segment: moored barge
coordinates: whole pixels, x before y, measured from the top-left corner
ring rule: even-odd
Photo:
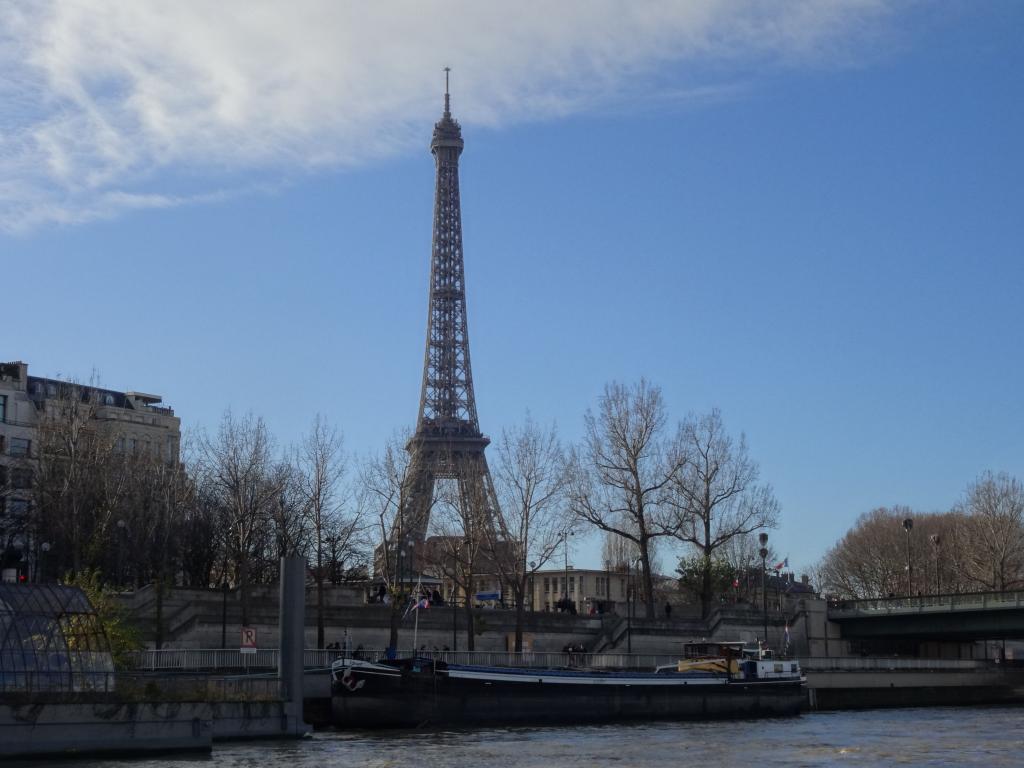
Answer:
[[[571,724],[637,720],[673,720],[797,716],[804,701],[802,674],[796,660],[775,660],[758,653],[756,658],[708,658],[687,660],[651,671],[610,671],[590,669],[503,667],[450,664],[430,658],[371,661],[340,659],[332,667],[332,708],[334,725],[355,728],[401,728],[528,724]]]

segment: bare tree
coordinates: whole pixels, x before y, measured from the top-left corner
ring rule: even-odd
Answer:
[[[55,542],[54,550],[57,567],[64,566],[76,573],[86,566],[91,551],[95,552],[98,539],[103,538],[104,528],[98,516],[109,510],[109,506],[99,503],[107,465],[112,449],[112,441],[96,429],[95,414],[98,406],[93,388],[68,381],[59,383],[56,397],[47,399],[39,424],[34,470],[33,489],[37,513],[36,528],[47,539]]]
[[[265,553],[263,568],[266,579],[271,582],[278,571],[281,558],[294,555],[305,557],[312,545],[305,508],[306,500],[298,467],[284,460],[275,463],[272,469],[270,482],[272,486],[278,489],[278,497],[275,503],[270,506],[270,518],[272,529],[271,549]]]
[[[388,442],[380,455],[369,459],[361,469],[358,499],[359,514],[377,534],[370,543],[374,546],[374,578],[382,585],[391,604],[389,646],[397,649],[400,614],[401,578],[399,572],[398,553],[411,533],[412,520],[405,520],[412,492],[411,461],[403,445],[407,442],[403,435],[397,435]]]
[[[956,509],[960,514],[955,531],[963,552],[962,574],[971,583],[984,589],[993,590],[1018,589],[1024,585],[1024,484],[1005,473],[995,474],[987,471],[968,487],[965,497]]]
[[[522,652],[523,623],[527,589],[531,576],[551,559],[569,522],[566,498],[569,478],[564,453],[554,427],[547,429],[540,427],[527,416],[523,426],[503,431],[497,446],[498,459],[494,476],[499,503],[493,526],[485,526],[483,531],[490,557],[500,573],[502,583],[511,588],[516,608],[515,651]]]
[[[188,458],[183,465],[191,487],[190,502],[183,511],[179,530],[181,539],[180,556],[180,571],[183,584],[194,587],[226,586],[227,574],[225,568],[215,575],[218,562],[223,563],[224,540],[221,522],[226,516],[222,509],[223,501],[217,489],[207,480],[203,467],[197,456],[192,456],[190,450],[185,454]],[[190,447],[195,444],[189,440]]]
[[[617,533],[605,531],[602,543],[602,559],[607,570],[613,570],[625,572],[629,564],[635,562],[639,556],[638,550],[634,541],[625,538]]]
[[[343,525],[341,520],[343,500],[341,485],[346,467],[342,436],[318,414],[314,419],[310,432],[304,438],[297,451],[298,482],[305,516],[310,532],[317,596],[317,648],[323,648],[325,640],[324,610],[325,558],[330,549],[332,576],[336,570],[338,555],[355,534],[356,522],[354,518]]]
[[[654,618],[655,608],[651,554],[651,540],[674,535],[676,523],[667,502],[670,488],[683,468],[684,460],[677,442],[665,436],[666,416],[660,388],[642,380],[631,387],[614,382],[606,386],[595,414],[588,410],[585,416],[585,442],[574,458],[571,490],[572,508],[578,518],[602,530],[616,534],[635,543],[641,566],[643,597],[648,618]]]
[[[672,478],[673,503],[678,517],[674,529],[677,537],[694,548],[701,560],[701,585],[700,592],[702,615],[705,619],[710,613],[713,597],[713,568],[716,552],[729,541],[757,530],[775,527],[778,515],[778,504],[769,485],[757,485],[759,466],[750,459],[744,435],[736,442],[726,433],[719,410],[715,409],[706,415],[688,418],[682,429],[683,452],[686,457],[684,468]]]
[[[346,580],[356,579],[365,582],[369,575],[367,552],[373,548],[365,546],[363,538],[366,529],[366,525],[360,515],[360,509],[357,505],[352,515],[343,514],[329,521],[324,530],[324,551],[326,562],[327,580],[336,585]]]
[[[155,613],[155,644],[158,649],[162,647],[164,634],[164,600],[167,589],[173,585],[176,572],[180,570],[185,512],[194,502],[195,488],[181,464],[175,461],[166,461],[152,455],[140,456],[135,475],[136,491],[133,495],[135,517],[133,522],[138,534],[137,556],[144,559],[134,565],[133,571],[140,581],[149,580],[153,582],[156,596]]]
[[[209,484],[209,492],[218,498],[224,534],[225,558],[234,568],[236,583],[241,593],[242,623],[247,625],[249,614],[249,590],[254,570],[265,547],[275,508],[279,503],[282,490],[280,475],[275,475],[271,440],[263,420],[250,414],[238,420],[229,410],[223,417],[216,437],[202,435],[199,441],[199,451],[202,462],[202,481]]]
[[[907,566],[908,534],[902,522],[909,518],[914,520],[910,550],[911,564],[916,574],[921,574],[917,591],[933,591],[958,592],[963,588],[958,576],[963,558],[955,533],[957,516],[949,513],[930,514],[915,512],[907,506],[880,507],[862,515],[837,544],[828,551],[818,567],[819,590],[835,596],[854,599],[883,597],[908,592]]]

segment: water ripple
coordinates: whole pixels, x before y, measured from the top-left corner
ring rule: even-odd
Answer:
[[[652,768],[656,766],[756,766],[760,768],[841,766],[862,768],[903,766],[1004,768],[1023,764],[1024,740],[1020,729],[1024,707],[902,709],[809,714],[798,718],[754,721],[428,731],[358,732],[322,732],[297,742],[255,742],[218,744],[209,758],[164,757],[158,760],[75,761],[74,768],[424,768],[547,768],[576,767]]]

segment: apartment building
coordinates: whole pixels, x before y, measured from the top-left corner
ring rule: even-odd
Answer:
[[[125,452],[144,452],[169,462],[178,462],[181,436],[180,421],[171,408],[161,406],[161,396],[130,391],[123,392],[56,379],[30,376],[27,362],[0,363],[0,555],[8,564],[29,546],[25,538],[25,521],[30,511],[34,462],[38,458],[40,427],[47,417],[56,415],[57,409],[75,402],[95,425],[113,441],[114,450]]]

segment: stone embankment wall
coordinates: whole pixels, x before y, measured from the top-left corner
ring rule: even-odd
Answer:
[[[814,710],[923,706],[941,706],[1021,702],[1024,698],[1024,671],[1017,669],[1001,669],[993,666],[987,668],[948,670],[808,671],[807,676],[808,708]]]
[[[163,599],[163,648],[220,648],[224,639],[228,648],[238,647],[242,615],[237,591],[179,589],[170,591]],[[716,612],[709,623],[695,616],[695,606],[677,606],[670,620],[662,616],[650,621],[637,617],[632,621],[631,642],[635,653],[677,653],[683,640],[718,639],[751,641],[761,636],[761,614],[751,608],[724,608]],[[614,614],[594,616],[528,611],[523,628],[536,651],[559,651],[567,644],[624,652],[627,645],[624,625],[611,632],[626,619]],[[389,644],[391,607],[365,603],[362,588],[332,587],[327,592],[325,603],[325,644],[349,642],[349,647],[382,648]],[[453,609],[445,606],[419,611],[418,631],[414,612],[399,623],[399,645],[407,648],[418,647],[467,650],[467,621],[463,609],[455,610],[453,635]],[[515,611],[500,609],[476,609],[473,635],[477,651],[507,651],[515,628]],[[258,646],[273,649],[278,645],[277,594],[272,586],[253,589],[248,624],[257,628]],[[156,591],[149,587],[121,597],[129,617],[141,628],[143,638],[151,648],[156,638]],[[306,590],[306,647],[316,647],[316,621],[315,590]],[[782,642],[785,620],[778,612],[769,616],[769,639],[777,644]],[[803,627],[799,623],[791,627],[791,636],[798,639]]]
[[[209,705],[193,703],[49,704],[0,705],[0,757],[32,756],[103,752],[183,750],[210,750],[213,737],[213,725]]]
[[[306,733],[309,729],[295,715],[296,707],[284,702],[138,702],[126,703],[104,702],[67,704],[50,703],[0,704],[0,757],[114,753],[139,753],[210,749],[214,741],[261,738],[292,738]]]

